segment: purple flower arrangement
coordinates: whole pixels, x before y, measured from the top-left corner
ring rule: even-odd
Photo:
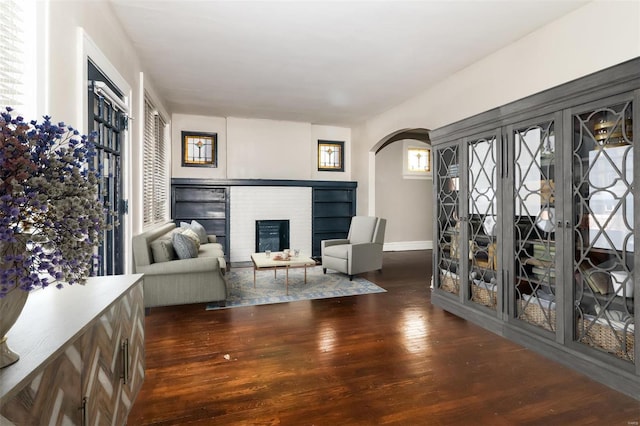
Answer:
[[[43,117],[43,122],[32,121],[27,123],[20,116],[12,118],[12,108],[8,107],[0,116],[0,299],[15,288],[27,291],[55,284],[60,289],[64,284],[84,283],[91,274],[97,258],[96,249],[103,241],[103,232],[106,228],[106,215],[113,214],[98,198],[97,189],[100,177],[93,165],[95,159],[94,136],[80,136],[78,131],[62,123],[54,124],[48,116]]]

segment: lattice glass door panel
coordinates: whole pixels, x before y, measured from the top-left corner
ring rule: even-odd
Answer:
[[[633,257],[634,253],[633,170],[634,145],[632,127],[632,102],[624,100],[572,115],[573,133],[573,217],[572,232],[575,250],[574,277],[574,340],[627,361],[634,363],[634,284]]]
[[[436,194],[438,200],[437,207],[437,240],[436,249],[438,278],[435,285],[442,290],[455,294],[460,294],[460,278],[461,268],[460,259],[461,223],[459,219],[459,196],[460,180],[459,169],[460,163],[458,145],[436,149],[434,154]]]
[[[495,310],[497,306],[496,252],[497,246],[496,236],[497,232],[497,141],[496,136],[474,140],[468,144],[468,189],[466,194],[468,205],[469,237],[468,256],[469,264],[470,290],[469,294],[472,301]]]
[[[514,317],[549,331],[556,331],[556,249],[555,238],[556,224],[555,203],[556,199],[555,182],[556,153],[554,120],[549,120],[532,125],[514,129],[511,136],[513,140],[514,218],[514,237],[515,263],[514,276],[511,282],[513,286]]]
[[[99,197],[112,209],[118,212],[118,218],[107,215],[106,220],[110,228],[104,231],[104,240],[98,251],[100,259],[96,268],[96,275],[115,275],[124,273],[123,247],[123,212],[121,208],[123,193],[122,143],[127,118],[125,113],[116,103],[101,95],[89,86],[89,127],[91,131],[96,133],[96,149],[95,166],[100,171],[101,177],[98,187]]]

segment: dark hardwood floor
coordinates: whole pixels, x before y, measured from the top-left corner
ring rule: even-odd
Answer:
[[[387,293],[205,312],[203,304],[152,309],[146,320],[146,379],[129,417],[129,425],[482,425],[637,425],[640,420],[640,402],[593,381],[582,375],[430,305],[431,251],[385,252],[383,273],[368,273],[362,275],[386,289]]]

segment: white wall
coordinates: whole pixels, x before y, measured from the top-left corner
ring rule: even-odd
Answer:
[[[353,128],[353,154],[352,173],[353,179],[358,181],[358,197],[357,206],[359,214],[369,214],[369,184],[375,184],[370,178],[371,163],[367,158],[372,147],[387,135],[400,129],[415,128],[427,128],[434,129],[459,120],[628,60],[640,55],[640,1],[594,1],[466,68],[452,75],[440,83],[400,105]]]
[[[298,179],[307,180],[311,178],[309,163],[311,156],[311,124],[298,122],[235,118],[227,118],[228,141],[228,177],[234,179],[256,178],[269,179]]]
[[[84,132],[86,123],[86,111],[81,100],[86,98],[86,82],[82,82],[81,57],[82,45],[78,37],[78,28],[82,28],[102,53],[116,69],[134,91],[138,86],[138,73],[141,69],[140,63],[134,50],[107,2],[103,0],[89,2],[77,1],[49,1],[50,18],[48,24],[50,29],[48,73],[46,77],[49,90],[49,105],[45,105],[45,110],[54,117],[73,125]],[[134,109],[138,99],[133,99]],[[124,94],[131,97],[131,93]],[[43,69],[38,72],[48,71]]]
[[[136,53],[114,15],[108,2],[104,0],[89,1],[66,1],[38,2],[38,7],[49,6],[48,25],[42,26],[49,29],[47,50],[49,59],[44,66],[38,69],[39,78],[44,84],[38,89],[47,91],[46,95],[40,97],[45,104],[39,105],[37,109],[51,115],[54,121],[63,121],[86,134],[87,99],[86,54],[94,55],[103,71],[109,71],[124,91],[131,115],[135,118],[130,124],[124,152],[124,197],[129,199],[129,213],[124,222],[126,272],[131,272],[131,256],[129,243],[131,235],[142,232],[142,176],[143,94],[145,90],[153,92],[153,84],[141,74],[144,70]],[[158,108],[166,110],[161,103]]]
[[[219,117],[177,114],[173,114],[172,119],[172,129],[171,136],[172,146],[171,150],[172,162],[172,177],[177,178],[223,179],[227,178],[227,142],[226,119]],[[182,167],[182,148],[181,131],[198,131],[217,134],[217,146],[218,163],[216,168],[208,167]]]
[[[375,209],[376,215],[387,219],[387,225],[385,235],[385,251],[428,249],[432,248],[432,221],[433,213],[432,180],[420,178],[405,178],[403,173],[404,157],[404,141],[397,141],[388,145],[375,155],[376,174],[375,179]],[[415,145],[421,142],[409,141]]]
[[[351,172],[351,128],[328,126],[312,125],[311,128],[311,179],[316,180],[333,180],[346,181],[350,180]],[[317,144],[318,140],[345,141],[344,154],[344,172],[328,171],[317,171],[318,154]]]
[[[351,180],[351,171],[349,163],[351,152],[351,129],[343,127],[314,125],[310,123],[261,119],[255,119],[174,114],[172,118],[172,178],[235,179],[283,179],[306,180]],[[181,165],[182,152],[181,131],[197,131],[218,133],[218,168],[198,167],[185,167]],[[345,142],[346,163],[344,172],[318,172],[317,167],[317,140],[333,140]]]

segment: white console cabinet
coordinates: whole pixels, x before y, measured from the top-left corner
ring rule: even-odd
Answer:
[[[18,321],[8,334],[10,347],[22,357],[17,363],[0,370],[0,425],[124,425],[144,378],[144,312],[142,274],[134,275],[90,278],[85,285],[66,286],[62,289],[49,288],[32,292]]]

